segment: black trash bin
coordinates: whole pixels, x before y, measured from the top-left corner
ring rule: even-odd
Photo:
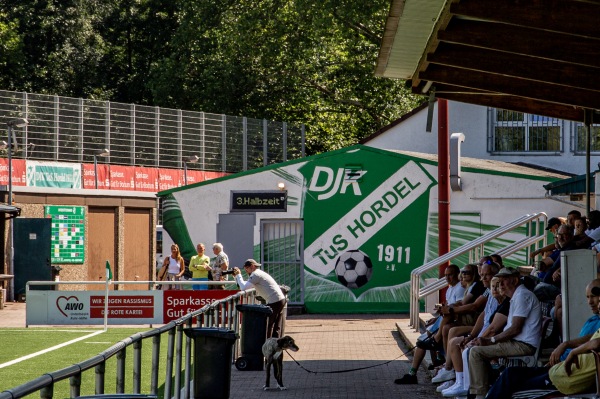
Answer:
[[[237,336],[234,331],[222,328],[189,328],[184,330],[185,334],[194,339],[194,375],[193,380],[194,394],[194,398],[219,399],[228,399],[230,395],[232,348]]]
[[[242,304],[236,305],[236,309],[242,313],[241,340],[241,346],[242,356],[236,360],[235,365],[238,370],[251,371],[263,370],[264,360],[262,353],[262,347],[266,340],[267,334],[267,330],[268,316],[272,314],[272,309],[265,305],[259,305]]]

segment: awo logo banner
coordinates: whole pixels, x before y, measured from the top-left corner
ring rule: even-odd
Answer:
[[[89,313],[85,309],[86,307],[84,303],[80,301],[77,296],[60,296],[56,298],[56,306],[59,311],[64,317],[71,318],[79,318],[81,315]]]

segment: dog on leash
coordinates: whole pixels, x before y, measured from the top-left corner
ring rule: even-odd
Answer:
[[[270,375],[271,365],[273,365],[275,378],[278,384],[277,389],[282,390],[288,389],[283,384],[282,380],[283,364],[283,350],[291,350],[295,352],[299,350],[299,348],[295,343],[294,339],[289,336],[285,336],[281,338],[268,338],[262,348],[262,352],[266,361],[266,380],[264,390],[270,390]]]

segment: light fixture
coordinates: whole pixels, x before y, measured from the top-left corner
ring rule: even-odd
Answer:
[[[286,187],[284,182],[279,182],[277,185],[278,189],[282,191],[284,191]]]
[[[197,155],[193,155],[183,159],[184,171],[184,185],[187,185],[187,163],[196,163],[199,161],[199,157]]]
[[[98,189],[98,184],[97,165],[97,157],[105,157],[111,154],[109,150],[105,148],[96,152],[94,155],[94,173],[95,185],[95,189]]]
[[[14,128],[19,127],[27,126],[28,122],[26,118],[17,118],[7,121],[6,123],[8,130],[8,141],[6,145],[8,157],[8,205],[13,206],[12,181],[12,159],[13,143],[15,151],[18,147]],[[9,232],[10,250],[10,257],[8,274],[14,275],[14,251],[13,220],[11,217],[10,222]],[[14,299],[14,280],[11,280],[10,285],[11,300]]]
[[[28,153],[29,153],[34,151],[35,145],[36,144],[29,142],[25,147],[25,156],[27,159]]]

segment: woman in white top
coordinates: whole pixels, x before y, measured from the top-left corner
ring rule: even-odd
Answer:
[[[168,265],[166,281],[178,281],[185,271],[185,266],[183,258],[180,253],[179,248],[177,244],[171,244],[171,255],[163,260],[163,267]],[[166,289],[179,289],[179,285],[169,284]]]

